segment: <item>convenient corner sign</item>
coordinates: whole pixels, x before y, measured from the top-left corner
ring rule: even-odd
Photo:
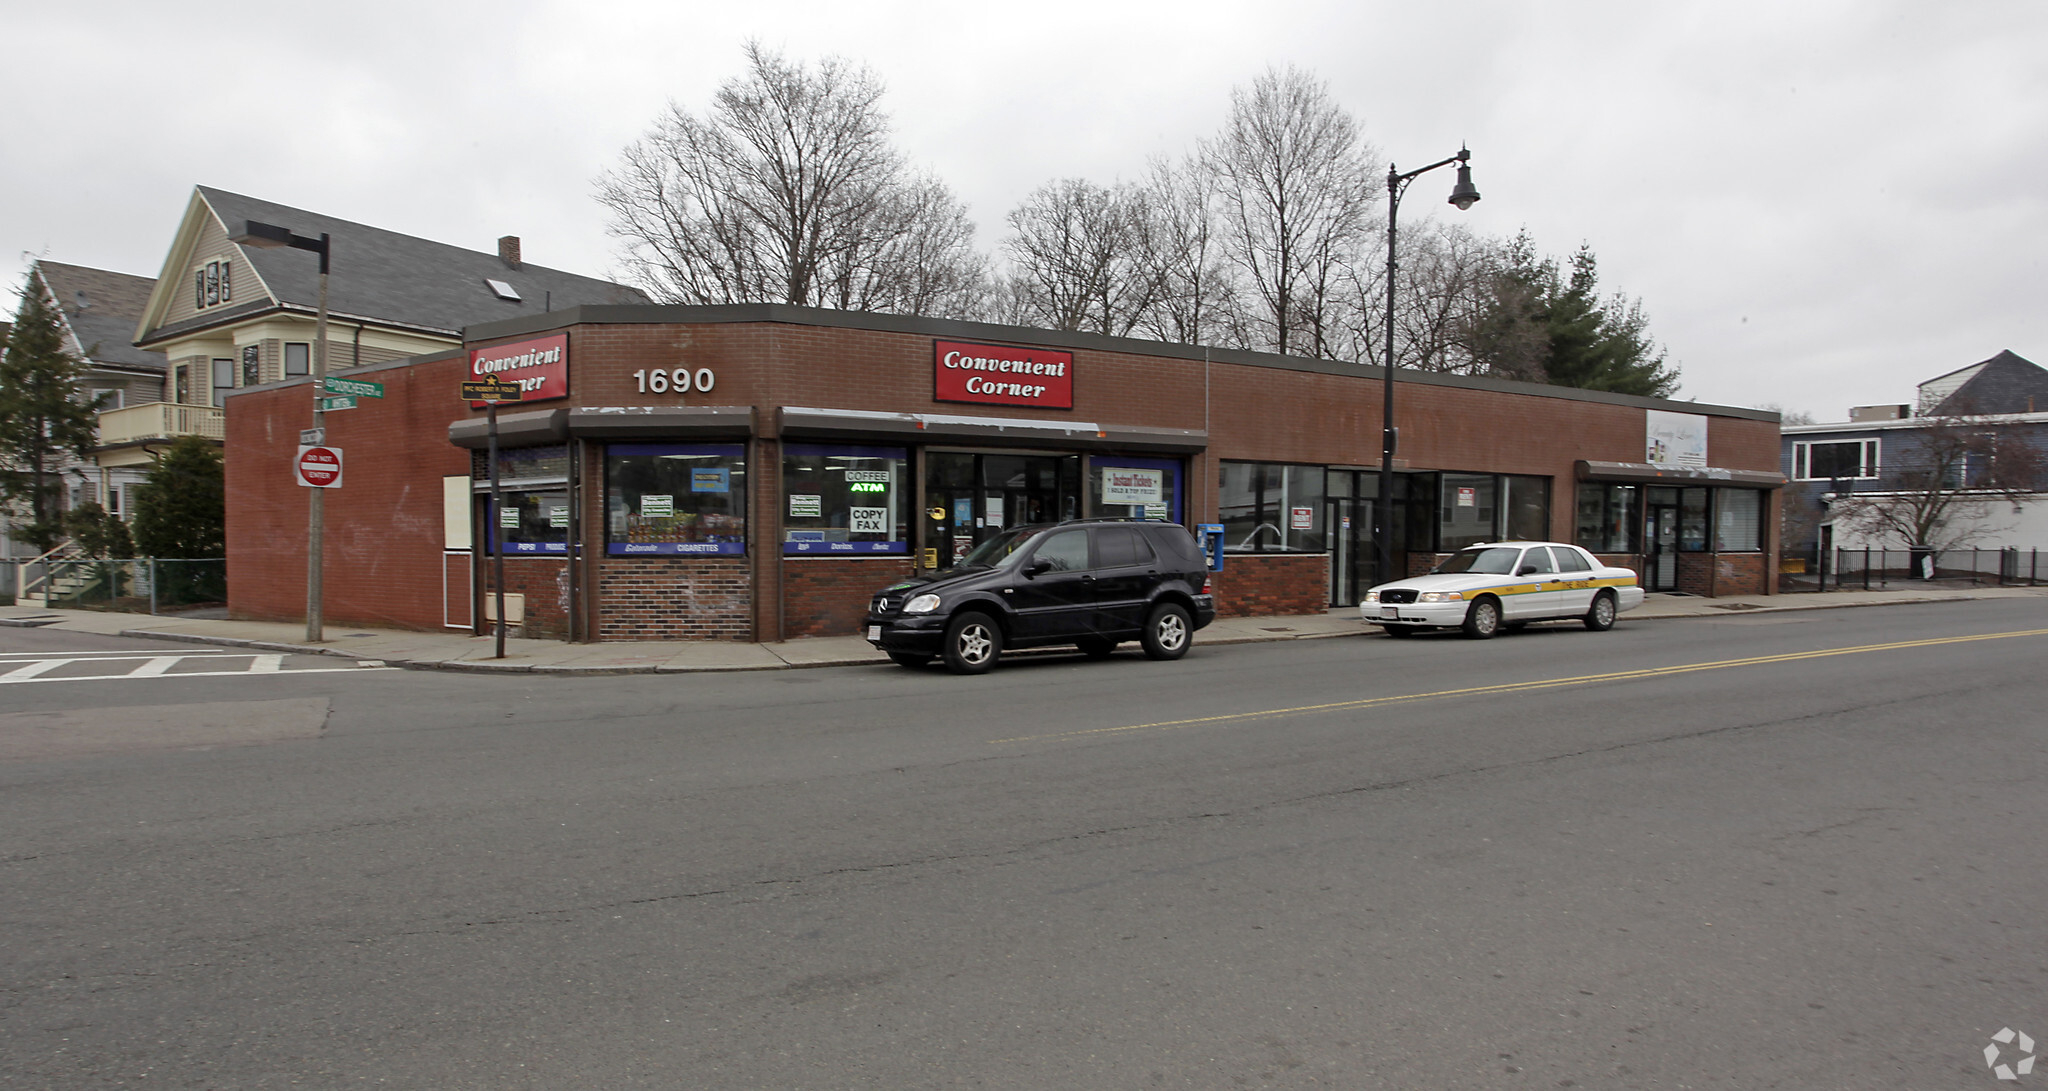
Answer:
[[[470,351],[470,372],[473,379],[496,379],[519,387],[522,395],[519,399],[503,398],[497,400],[535,401],[566,397],[569,393],[568,370],[568,334],[559,333],[552,335]],[[482,408],[486,403],[483,399],[472,398],[472,408]]]
[[[1071,352],[983,344],[934,341],[934,401],[965,402],[1052,409],[1073,409],[1073,356]]]
[[[341,488],[343,474],[342,451],[338,448],[314,445],[300,445],[294,465],[295,476],[299,484],[306,487],[323,488]]]
[[[523,390],[519,385],[492,378],[479,381],[463,381],[460,385],[460,396],[475,403],[488,404],[507,401],[523,401]]]
[[[358,397],[382,398],[384,394],[383,384],[368,381],[339,378],[331,375],[324,378],[323,388],[329,395],[344,395]]]

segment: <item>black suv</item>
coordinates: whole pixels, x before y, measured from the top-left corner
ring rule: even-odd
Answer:
[[[1183,527],[1170,523],[1101,519],[1014,527],[978,545],[950,570],[895,583],[874,596],[865,622],[867,639],[901,665],[918,668],[940,655],[953,673],[982,673],[995,664],[1003,649],[1073,644],[1091,658],[1107,657],[1122,640],[1138,639],[1150,659],[1177,659],[1187,651],[1194,631],[1212,622],[1215,613],[1204,560],[1196,542]]]

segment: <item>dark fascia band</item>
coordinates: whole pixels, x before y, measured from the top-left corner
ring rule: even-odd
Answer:
[[[967,443],[1002,446],[1097,449],[1167,453],[1195,453],[1207,450],[1208,436],[1201,430],[1160,429],[1045,420],[877,412],[789,407],[778,410],[780,434],[788,438],[856,439],[911,443]]]
[[[1721,485],[1775,489],[1786,485],[1786,477],[1776,472],[1705,467],[1674,467],[1655,464],[1579,460],[1576,464],[1577,478],[1584,481],[1626,483],[1658,483],[1676,485]]]
[[[561,443],[567,438],[567,410],[557,408],[509,413],[501,412],[498,418],[498,441],[501,446],[530,446]],[[488,446],[488,417],[481,416],[452,422],[449,426],[449,439],[454,446],[481,450]]]

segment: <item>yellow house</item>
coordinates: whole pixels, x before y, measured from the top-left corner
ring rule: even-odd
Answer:
[[[249,221],[273,225],[307,237],[327,236],[330,242],[328,369],[340,370],[459,347],[464,326],[577,306],[649,302],[638,289],[522,262],[518,237],[501,237],[496,254],[468,250],[200,185],[196,187],[133,338],[136,346],[162,353],[168,362],[164,399],[171,406],[211,410],[179,414],[168,406],[152,427],[217,437],[226,391],[310,374],[318,292],[318,256],[303,251],[244,246],[232,240]],[[103,433],[102,466],[148,459],[139,434],[124,446]]]

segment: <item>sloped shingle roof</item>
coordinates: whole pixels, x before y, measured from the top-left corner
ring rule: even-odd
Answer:
[[[637,304],[649,302],[638,289],[529,263],[512,268],[493,253],[478,252],[203,186],[197,191],[232,235],[247,219],[282,226],[302,236],[331,235],[329,306],[331,312],[457,334],[466,326],[582,305]],[[313,308],[318,296],[318,261],[313,255],[294,250],[241,247],[248,260],[280,302]],[[486,282],[487,278],[511,284],[522,298],[516,302],[499,298]]]
[[[145,311],[156,279],[39,259],[35,266],[87,356],[96,363],[163,370],[167,363],[163,353],[135,347],[132,342],[139,319]]]
[[[1996,414],[2048,412],[2048,371],[2007,349],[1996,356],[1966,369],[1972,374],[1923,413],[1931,415],[1954,414]],[[1923,386],[1939,382],[1943,375]]]

